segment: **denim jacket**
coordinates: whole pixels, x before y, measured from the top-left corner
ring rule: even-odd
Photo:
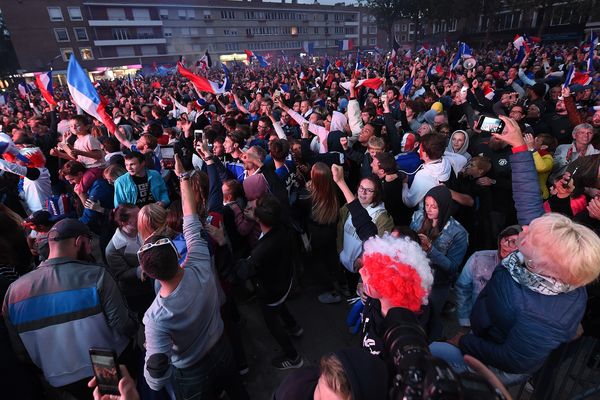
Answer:
[[[467,250],[468,244],[468,234],[461,224],[452,217],[450,217],[440,234],[433,242],[430,250],[428,256],[435,271],[435,280],[440,281],[445,275],[451,278],[455,276],[461,264]],[[422,209],[414,213],[410,227],[413,231],[418,232],[424,221],[424,213]]]
[[[496,267],[500,261],[498,254],[498,250],[483,250],[473,253],[465,264],[455,285],[455,289],[458,319],[460,326],[470,326],[470,315],[474,304],[478,296],[490,279]]]

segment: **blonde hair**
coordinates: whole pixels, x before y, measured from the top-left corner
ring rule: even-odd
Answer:
[[[121,165],[117,164],[112,164],[107,167],[103,172],[103,176],[108,182],[108,180],[112,180],[113,182],[118,178],[123,175],[127,172]]]
[[[338,357],[332,353],[322,357],[320,361],[320,368],[321,374],[330,389],[341,398],[345,400],[350,400],[352,397],[352,393],[350,385],[342,364]]]
[[[549,213],[531,222],[529,230],[531,237],[531,243],[547,254],[552,261],[554,275],[563,282],[572,286],[579,287],[587,285],[597,279],[600,272],[600,238],[590,229],[580,224],[574,222],[565,216],[555,213]]]
[[[138,226],[138,231],[144,241],[154,234],[159,234],[164,231],[167,226],[167,221],[168,211],[160,205],[156,203],[152,203],[145,206],[139,211],[137,224]]]
[[[368,147],[371,148],[379,150],[383,150],[385,147],[385,143],[383,139],[379,137],[375,136],[373,136],[369,138],[368,143]]]

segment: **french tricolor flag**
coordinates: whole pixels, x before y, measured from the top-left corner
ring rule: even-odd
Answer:
[[[106,112],[106,101],[99,95],[86,73],[76,60],[74,56],[71,55],[67,72],[67,82],[69,90],[75,104],[87,113],[103,123],[111,134],[116,131],[116,127],[112,119]]]
[[[177,66],[177,69],[180,74],[191,81],[194,84],[198,91],[208,92],[214,94],[220,94],[224,93],[226,88],[228,80],[226,76],[224,84],[220,86],[218,83],[211,81],[206,78],[193,74],[190,70],[186,69],[180,61]]]
[[[563,88],[567,87],[573,84],[588,85],[592,82],[592,77],[590,77],[589,73],[585,73],[577,71],[575,71],[573,63],[571,64],[564,83]]]
[[[353,49],[353,40],[351,39],[343,39],[345,40],[340,40],[339,45],[339,50],[344,51],[349,51]]]
[[[247,56],[247,61],[250,62],[251,62],[253,57],[255,57],[254,53],[252,52],[254,51],[248,50],[244,50],[244,51]]]
[[[35,83],[37,87],[48,104],[52,105],[56,105],[56,101],[53,98],[52,73],[52,71],[49,71],[45,73],[40,73],[35,75]]]
[[[370,88],[376,90],[382,86],[384,81],[382,78],[369,78],[371,79],[367,79],[359,80],[357,83],[355,87],[357,88],[362,86]],[[344,82],[339,85],[346,90],[350,90],[350,82]]]

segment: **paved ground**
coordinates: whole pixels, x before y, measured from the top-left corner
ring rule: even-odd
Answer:
[[[331,305],[324,305],[318,302],[317,297],[319,290],[317,286],[304,288],[287,302],[290,311],[304,330],[302,337],[293,340],[306,365],[316,365],[321,356],[333,350],[349,347],[355,347],[360,345],[360,337],[350,334],[345,322],[346,315],[350,307],[347,302]],[[270,366],[271,359],[280,354],[280,349],[268,331],[263,320],[256,301],[239,306],[244,319],[244,324],[243,328],[245,349],[247,353],[250,371],[244,380],[253,400],[270,399],[274,391],[289,371],[279,371]]]

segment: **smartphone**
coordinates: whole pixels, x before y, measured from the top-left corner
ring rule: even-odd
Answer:
[[[195,142],[201,140],[203,136],[204,131],[200,129],[196,129],[198,130],[194,130],[194,140]]]
[[[174,159],[175,155],[173,146],[161,146],[160,150],[161,156],[165,169],[174,169],[175,161]]]
[[[479,120],[477,125],[481,131],[493,133],[500,133],[504,130],[505,124],[501,119],[484,116],[481,116]]]
[[[380,96],[381,101],[384,102],[387,100],[387,92],[383,92]]]
[[[209,225],[212,223],[213,217],[212,215],[208,215],[206,218],[206,224]]]
[[[93,369],[97,382],[100,394],[105,395],[120,395],[118,385],[121,378],[120,369],[117,360],[116,354],[112,349],[90,348],[89,352]]]

